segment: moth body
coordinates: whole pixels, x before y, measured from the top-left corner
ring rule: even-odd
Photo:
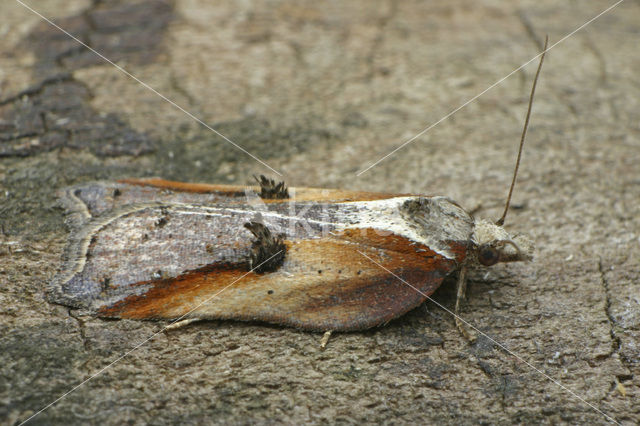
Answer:
[[[487,264],[482,251],[490,251],[490,263],[530,259],[531,244],[523,237],[512,238],[502,227],[475,219],[449,198],[297,188],[290,188],[291,198],[262,199],[260,189],[231,186],[186,184],[155,179],[90,184],[65,190],[64,197],[73,229],[62,269],[51,284],[50,299],[105,317],[145,319],[168,319],[185,318],[256,320],[311,330],[360,330],[384,324],[422,303],[442,282],[447,275],[471,263]],[[287,189],[273,185],[272,193]]]

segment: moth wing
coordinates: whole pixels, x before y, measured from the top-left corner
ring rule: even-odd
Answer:
[[[254,213],[250,211],[240,214],[231,214],[225,206],[210,207],[184,204],[143,203],[124,206],[89,219],[71,233],[63,258],[62,268],[53,280],[49,289],[49,297],[53,302],[94,311],[109,300],[118,300],[133,294],[142,294],[148,286],[141,283],[177,277],[186,271],[198,270],[209,265],[236,264],[240,268],[248,269],[247,259],[252,242],[251,234],[243,226]]]
[[[152,179],[127,179],[115,182],[97,182],[87,183],[63,189],[58,195],[63,206],[72,218],[72,225],[85,223],[92,218],[115,213],[132,205],[154,204],[159,205],[165,204],[222,205],[236,205],[240,203],[246,203],[249,197],[257,197],[253,187],[248,187],[225,185],[208,185],[166,181],[154,178]]]
[[[279,203],[307,201],[330,202],[367,201],[385,199],[404,195],[400,194],[354,191],[334,189],[315,188],[303,187],[289,187],[290,198],[284,199],[263,200],[267,203]],[[119,181],[121,183],[136,186],[187,193],[206,194],[218,194],[222,196],[228,196],[233,195],[243,197],[248,188],[256,193],[260,193],[260,188],[256,186],[218,185],[195,183],[188,183],[166,180],[158,178],[148,178],[146,179],[127,179]]]
[[[139,179],[133,178],[120,180],[116,182],[93,182],[66,188],[58,194],[61,203],[67,212],[68,223],[74,230],[86,223],[92,218],[111,213],[133,204],[171,204],[175,203],[201,205],[236,205],[245,204],[252,199],[257,197],[260,190],[258,186],[219,185],[171,181],[158,178],[149,178]],[[284,203],[305,201],[332,202],[364,201],[385,199],[399,196],[399,194],[352,191],[333,189],[296,187],[288,189],[291,197],[287,199],[261,200],[266,203]]]
[[[238,264],[219,264],[186,273],[178,277],[130,284],[132,289],[145,289],[141,292],[131,291],[129,295],[118,300],[107,300],[97,311],[103,316],[138,319],[172,319],[186,317],[215,319],[254,320],[318,331],[335,330],[339,331],[360,330],[386,323],[419,305],[441,284],[446,275],[456,268],[457,260],[446,258],[424,247],[420,247],[397,235],[378,235],[371,229],[365,230],[359,229],[346,232],[343,236],[299,241],[286,241],[287,251],[284,262],[276,272],[260,274],[247,271],[246,266]],[[465,247],[452,245],[461,258],[465,255]]]

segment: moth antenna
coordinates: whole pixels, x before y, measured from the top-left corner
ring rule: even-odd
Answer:
[[[537,83],[547,49],[548,41],[548,34],[545,38],[545,42],[543,50],[537,70],[530,95],[528,109],[522,134],[512,181],[509,191],[504,211],[500,219],[496,221],[496,225],[503,226],[509,208],[512,195],[516,180],[520,162],[527,130],[532,109],[532,105]]]

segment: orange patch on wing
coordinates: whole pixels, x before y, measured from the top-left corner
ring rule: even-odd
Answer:
[[[222,195],[233,196],[243,196],[244,194],[245,187],[232,185],[226,185],[218,184],[218,185],[172,181],[159,178],[150,178],[142,179],[130,178],[118,180],[118,182],[134,185],[143,186],[149,186],[177,191],[195,193],[218,193]]]
[[[410,195],[411,194],[402,194],[382,193],[358,191],[349,191],[333,189],[299,187],[289,188],[291,196],[289,199],[268,199],[262,200],[266,203],[280,203],[292,201],[343,202],[354,201],[370,201]],[[219,193],[220,195],[235,196],[244,196],[244,192],[247,187],[252,188],[256,193],[260,193],[259,187],[253,186],[227,185],[217,185],[197,183],[189,183],[165,180],[158,178],[137,179],[136,178],[118,180],[118,182],[142,186],[149,186],[177,191],[191,192],[196,193]]]
[[[414,255],[418,254],[421,258],[430,258],[443,257],[427,246],[420,243],[411,241],[406,238],[389,232],[371,228],[366,228],[356,229],[352,228],[344,231],[342,234],[348,240],[382,249],[400,253]],[[447,244],[454,255],[454,260],[459,264],[463,263],[467,254],[468,244],[461,241],[447,241]]]
[[[210,265],[195,271],[186,272],[177,278],[133,284],[137,286],[151,284],[152,288],[142,295],[132,295],[101,310],[99,315],[126,318],[178,318],[184,315],[205,319],[257,320],[317,331],[336,330],[361,330],[388,322],[420,304],[440,285],[445,276],[457,267],[457,262],[446,258],[396,235],[374,235],[373,230],[365,230],[364,235],[351,235],[287,243],[288,248],[284,263],[277,271],[263,274],[247,273],[248,266],[242,264],[226,265]],[[359,252],[364,253],[385,268],[380,267]],[[396,278],[394,274],[406,281],[409,285]]]
[[[217,291],[223,290],[224,286],[216,285],[217,283],[229,285],[249,272],[246,264],[231,265],[227,264],[215,264],[206,266],[197,270],[187,272],[174,278],[145,281],[131,284],[130,287],[140,287],[151,284],[152,288],[143,295],[132,295],[109,306],[99,309],[99,316],[135,319],[163,319],[176,318],[186,314],[198,305],[193,302],[204,293],[212,292],[212,296]],[[210,279],[214,276],[215,280]]]

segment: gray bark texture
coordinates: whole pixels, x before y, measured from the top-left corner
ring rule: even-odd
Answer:
[[[365,332],[335,334],[324,351],[318,346],[322,335],[255,323],[211,321],[161,333],[164,322],[95,319],[46,301],[45,288],[59,267],[68,232],[55,194],[59,188],[87,181],[154,176],[193,182],[248,184],[254,174],[278,175],[15,1],[0,2],[0,422],[37,424],[316,423],[573,424],[640,423],[640,7],[637,1],[626,0],[571,36],[563,38],[612,5],[614,1],[383,1],[266,1],[146,0],[140,1],[38,0],[27,4],[279,172],[288,185],[447,195],[484,218],[498,219],[506,197],[537,60],[514,72],[539,53],[546,33],[551,45],[540,79],[522,164],[506,229],[530,234],[537,247],[534,261],[472,272],[461,316],[502,346],[482,336],[472,345],[456,329],[453,317],[431,301],[385,326]],[[449,310],[456,304],[454,276],[432,296]],[[434,123],[439,123],[361,175],[356,174]]]

